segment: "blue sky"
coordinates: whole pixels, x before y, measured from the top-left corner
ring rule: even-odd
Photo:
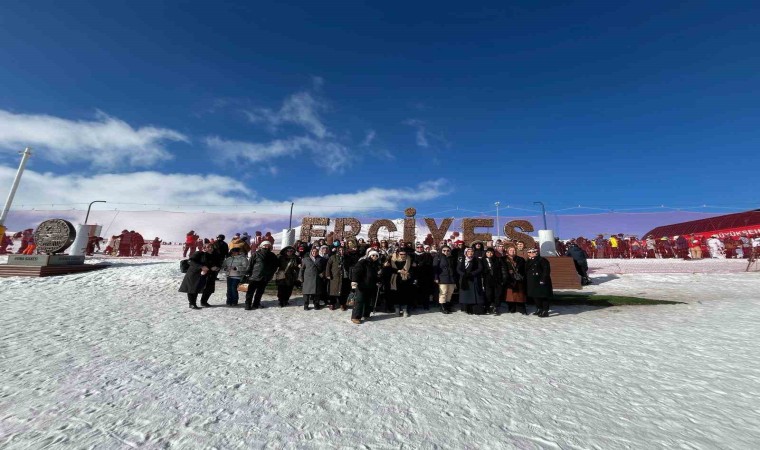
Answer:
[[[492,210],[494,201],[531,208],[540,199],[552,210],[581,205],[617,209],[656,205],[686,206],[706,204],[750,209],[760,203],[757,187],[760,60],[760,5],[754,2],[346,2],[184,2],[136,1],[127,2],[39,1],[5,3],[0,21],[0,190],[9,184],[24,144],[36,149],[28,170],[51,181],[38,186],[23,182],[16,204],[75,204],[106,196],[114,208],[119,203],[244,206],[253,210],[279,212],[294,199],[302,213],[335,215],[337,210],[402,209],[410,204],[427,213],[457,207],[478,211]]]

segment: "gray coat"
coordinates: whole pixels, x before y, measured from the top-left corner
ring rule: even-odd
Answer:
[[[317,256],[315,260],[312,260],[311,256],[306,256],[303,259],[299,275],[299,279],[302,284],[302,293],[305,295],[315,295],[323,292],[325,288],[324,285],[325,280],[324,275],[327,261],[324,257]]]

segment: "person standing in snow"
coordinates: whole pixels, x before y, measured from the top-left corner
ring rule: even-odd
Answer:
[[[245,272],[247,271],[249,262],[247,257],[242,253],[240,248],[233,248],[231,251],[231,256],[225,259],[222,265],[222,270],[227,273],[227,282],[226,305],[229,306],[237,306],[239,299],[239,294],[237,289]]]
[[[367,252],[366,257],[359,260],[354,267],[351,276],[351,288],[355,290],[355,304],[352,313],[351,323],[358,324],[370,317],[379,287],[382,284],[380,278],[381,267],[379,263],[380,253],[376,250],[372,249]]]
[[[219,270],[219,267],[214,266],[213,248],[211,244],[208,244],[203,251],[197,251],[188,259],[189,267],[179,288],[179,292],[186,293],[188,298],[190,309],[201,309],[196,305],[198,294],[201,293],[206,294],[208,274]],[[212,293],[214,288],[212,283],[210,290]]]
[[[455,291],[457,274],[456,269],[456,261],[451,256],[451,249],[448,245],[444,245],[434,259],[433,264],[435,283],[438,288],[438,300],[442,314],[451,314],[451,300]]]
[[[268,241],[262,241],[258,246],[257,250],[253,252],[246,275],[247,275],[249,285],[246,294],[246,310],[258,309],[261,305],[261,299],[263,296],[266,286],[273,277],[277,270],[279,265],[278,259],[271,250],[273,245]]]
[[[320,249],[315,244],[312,248],[309,256],[303,259],[299,274],[299,280],[302,284],[302,291],[304,299],[304,310],[309,310],[309,303],[313,301],[315,310],[321,309],[320,300],[321,294],[324,289],[325,281],[325,271],[327,260],[320,255]]]
[[[540,256],[537,249],[533,248],[527,251],[528,258],[526,262],[527,292],[527,296],[534,300],[537,310],[534,314],[540,317],[548,317],[550,307],[549,300],[553,294],[552,283],[550,275],[550,266],[548,260]]]
[[[281,249],[278,259],[278,268],[274,277],[278,291],[277,296],[280,307],[286,307],[292,294],[293,289],[297,281],[299,272],[300,260],[292,246]]]
[[[159,251],[161,246],[161,241],[159,237],[155,237],[151,244],[152,248],[152,251],[151,256],[158,256]]]
[[[474,314],[474,306],[482,302],[482,294],[479,290],[481,282],[481,273],[483,269],[482,261],[474,256],[474,251],[470,246],[464,250],[464,256],[458,261],[457,271],[460,277],[459,290],[459,304],[463,305],[467,314]]]
[[[573,241],[571,241],[566,252],[566,256],[572,257],[577,272],[581,278],[581,284],[585,285],[592,284],[588,276],[588,265],[586,253]]]

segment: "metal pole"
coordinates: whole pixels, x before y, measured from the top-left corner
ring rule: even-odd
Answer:
[[[539,201],[533,202],[535,204],[540,204],[542,208],[543,220],[544,228],[542,229],[547,230],[546,213],[545,207],[543,203]]]
[[[294,204],[295,203],[291,202],[290,215],[289,226],[289,230],[292,229],[292,220],[293,208]]]
[[[24,151],[19,153],[23,155],[13,183],[4,207],[1,215],[0,216],[0,227],[4,224],[12,203],[23,173],[25,168],[26,163],[28,159],[31,155],[31,147],[26,147]]]
[[[105,201],[93,201],[89,204],[84,224],[85,225],[86,225],[89,217],[90,211],[91,208],[94,203],[108,203]]]
[[[499,210],[500,202],[496,201],[498,202],[495,202],[496,210],[496,228],[497,240],[500,235],[501,231],[500,229],[499,216]]]

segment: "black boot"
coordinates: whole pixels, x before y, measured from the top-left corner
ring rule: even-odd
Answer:
[[[445,314],[450,314],[450,312],[448,309],[448,304],[446,303],[444,304],[440,304],[440,308],[442,313]]]
[[[201,309],[201,308],[197,306],[195,302],[190,302],[189,304],[189,308],[192,309],[198,310]]]
[[[304,296],[304,310],[309,310],[310,297],[308,296]]]

